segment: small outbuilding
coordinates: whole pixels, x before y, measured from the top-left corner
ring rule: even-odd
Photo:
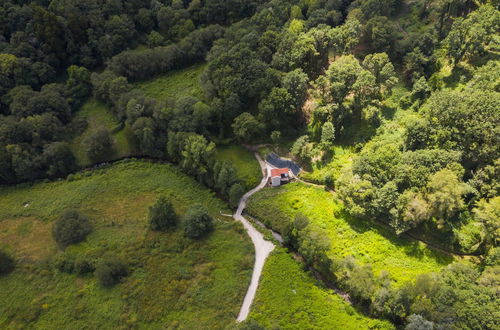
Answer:
[[[276,187],[277,187],[281,185],[290,181],[290,173],[289,175],[290,169],[288,168],[277,168],[275,169],[271,169],[271,186]]]

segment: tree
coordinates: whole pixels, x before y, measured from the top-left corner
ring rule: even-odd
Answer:
[[[244,195],[245,191],[244,187],[240,183],[236,183],[231,186],[231,187],[229,191],[229,201],[231,205],[231,206],[235,207],[238,205],[240,198]]]
[[[208,142],[204,136],[194,134],[188,136],[185,141],[181,153],[181,158],[180,164],[181,168],[189,174],[194,175],[200,176],[205,174],[208,170],[208,160],[214,152],[215,148],[215,144],[212,142]]]
[[[481,239],[482,243],[481,244],[483,248],[488,249],[492,247],[498,246],[500,239],[500,196],[496,196],[488,201],[484,199],[480,200],[477,204],[477,207],[473,209],[474,217],[480,224],[482,228]]]
[[[10,272],[14,269],[15,264],[14,261],[11,256],[10,256],[5,252],[1,250],[0,251],[0,275],[6,274]]]
[[[191,206],[185,215],[183,220],[184,232],[185,236],[189,238],[196,239],[200,238],[209,232],[213,229],[213,219],[209,214],[206,208],[199,204],[194,204],[196,205]]]
[[[120,281],[124,277],[128,276],[128,269],[126,264],[120,259],[115,256],[106,256],[97,263],[95,271],[95,275],[98,280],[102,286],[106,287],[110,287],[114,285]]]
[[[254,116],[247,112],[245,112],[240,115],[236,117],[232,125],[233,131],[238,140],[245,143],[250,142],[256,137],[260,130],[260,123],[256,120]]]
[[[178,219],[172,204],[165,196],[161,196],[154,205],[149,208],[149,214],[148,216],[149,220],[150,228],[155,231],[165,231],[171,228],[176,226]]]
[[[259,118],[261,122],[266,122],[268,129],[286,127],[286,124],[290,123],[295,117],[296,110],[294,104],[294,100],[288,91],[284,88],[275,87],[271,91],[259,104]]]
[[[154,48],[163,45],[164,41],[164,39],[162,35],[158,32],[157,31],[153,31],[148,35],[147,40],[147,44],[149,48]]]
[[[91,231],[92,230],[88,219],[86,216],[74,210],[69,210],[64,213],[54,224],[52,229],[54,240],[56,241],[60,248],[64,248],[69,245],[78,243],[84,240]]]
[[[433,330],[434,328],[434,323],[430,321],[427,320],[420,315],[412,314],[407,319],[408,323],[405,328],[405,330]]]
[[[335,138],[335,129],[332,123],[330,122],[325,122],[322,127],[321,140],[321,144],[323,149],[326,150],[330,148]]]
[[[298,138],[293,145],[291,149],[291,153],[295,156],[303,160],[308,160],[312,155],[312,145],[309,140],[309,136],[305,135]]]
[[[72,171],[75,167],[76,161],[74,156],[72,152],[67,143],[63,142],[56,142],[49,144],[45,145],[42,157],[45,164],[47,168],[46,173],[49,177],[53,177],[66,174]]]
[[[429,204],[430,210],[430,214],[442,222],[447,219],[449,219],[465,206],[462,196],[466,191],[465,185],[459,181],[457,174],[449,169],[442,169],[431,176],[427,185],[427,194],[426,198]]]
[[[295,107],[298,109],[303,105],[306,100],[307,96],[308,81],[309,81],[308,77],[300,68],[289,72],[284,76],[283,81],[283,86],[289,93],[294,101]]]
[[[84,147],[88,156],[90,160],[96,162],[101,161],[109,157],[112,152],[113,148],[114,142],[111,136],[107,130],[102,127],[87,137],[83,142]]]

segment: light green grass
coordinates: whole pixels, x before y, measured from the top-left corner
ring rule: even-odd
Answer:
[[[206,67],[206,64],[198,64],[187,68],[173,71],[150,80],[133,84],[138,89],[143,91],[145,95],[160,100],[175,99],[184,96],[194,96],[198,98],[203,98],[203,92],[199,80],[200,76]]]
[[[313,162],[311,168],[312,166],[312,171],[303,171],[300,173],[300,177],[305,180],[319,184],[325,184],[325,178],[328,174],[334,181],[340,176],[342,168],[348,164],[352,163],[352,158],[355,154],[352,150],[352,148],[340,146],[334,146],[332,149],[332,155],[330,161],[325,164],[321,161]]]
[[[105,160],[111,160],[133,155],[138,153],[137,143],[130,128],[127,126],[121,128],[120,124],[110,111],[108,107],[103,103],[95,99],[89,99],[75,115],[77,117],[83,118],[87,121],[88,125],[87,129],[79,136],[75,137],[71,142],[70,146],[76,158],[77,165],[81,167],[89,166],[93,163],[87,156],[84,148],[82,144],[86,138],[97,130],[103,128],[111,132],[114,140],[114,152]]]
[[[156,164],[140,161],[119,162],[111,167],[72,176],[72,180],[37,184],[31,187],[13,187],[0,189],[0,247],[12,253],[17,262],[16,271],[0,278],[0,329],[32,328],[41,329],[119,329],[132,328],[221,329],[234,322],[248,285],[253,264],[253,248],[242,226],[231,219],[220,217],[220,211],[228,212],[227,205],[215,197],[213,193],[182,173],[173,166]],[[90,218],[93,230],[84,242],[68,248],[64,254],[97,258],[110,253],[121,256],[129,265],[131,273],[123,282],[110,289],[102,288],[92,275],[80,277],[55,270],[50,260],[57,252],[51,233],[52,221],[68,208],[76,208]],[[165,195],[172,200],[176,211],[182,215],[191,204],[198,203],[205,205],[216,220],[215,230],[204,239],[195,241],[183,237],[181,227],[169,233],[156,233],[148,230],[147,211],[159,195]]]
[[[233,145],[234,146],[221,146],[217,147],[217,151],[215,157],[218,160],[232,164],[236,170],[238,178],[243,182],[248,190],[249,190],[257,186],[262,179],[262,172],[259,164],[253,153],[242,147]]]
[[[422,243],[408,240],[402,237],[398,237],[387,229],[363,220],[350,217],[343,212],[340,203],[336,202],[332,194],[321,189],[299,183],[292,183],[278,188],[266,188],[252,196],[248,204],[248,212],[252,215],[279,231],[283,230],[287,223],[299,212],[309,217],[310,221],[325,230],[331,242],[331,249],[328,254],[332,258],[340,258],[351,255],[355,257],[360,263],[371,264],[375,274],[383,270],[388,271],[395,285],[400,285],[408,281],[413,281],[418,274],[437,271],[453,261],[451,257],[427,247]]]
[[[266,262],[255,300],[249,317],[268,329],[384,329],[391,329],[395,328],[388,322],[369,318],[362,315],[331,290],[324,287],[309,274],[304,271],[301,264],[281,249],[272,254]]]

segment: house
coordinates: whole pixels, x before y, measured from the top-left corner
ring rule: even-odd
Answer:
[[[290,169],[288,168],[279,168],[275,169],[271,169],[271,186],[276,187],[280,186],[281,184],[286,183],[290,181],[290,177],[289,173]]]

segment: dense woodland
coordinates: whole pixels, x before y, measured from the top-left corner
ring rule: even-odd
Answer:
[[[327,175],[322,182],[337,192],[350,216],[386,224],[397,234],[409,233],[434,240],[451,251],[481,256],[481,262],[474,267],[458,263],[437,274],[419,277],[416,282],[396,289],[348,259],[333,265],[322,257],[321,241],[308,236],[307,219],[298,219],[286,234],[291,248],[302,252],[311,264],[328,273],[352,294],[358,305],[370,315],[385,318],[411,329],[451,328],[492,329],[499,326],[498,301],[500,258],[500,75],[499,52],[500,14],[497,1],[445,0],[404,1],[400,0],[191,0],[160,0],[22,1],[4,0],[0,7],[0,185],[10,185],[42,179],[62,177],[78,169],[68,141],[84,131],[86,122],[73,116],[88,98],[94,97],[109,106],[121,126],[131,128],[139,146],[139,155],[168,160],[234,204],[247,188],[233,176],[233,166],[214,160],[215,145],[225,143],[288,145],[294,158],[306,167],[315,161],[331,157],[334,143],[349,146],[356,150],[351,164],[338,175]],[[201,79],[203,94],[159,101],[133,88],[132,83],[202,62],[208,63]],[[84,141],[89,158],[96,163],[104,161],[114,143],[105,129]],[[396,107],[406,114],[400,119],[393,117]]]

